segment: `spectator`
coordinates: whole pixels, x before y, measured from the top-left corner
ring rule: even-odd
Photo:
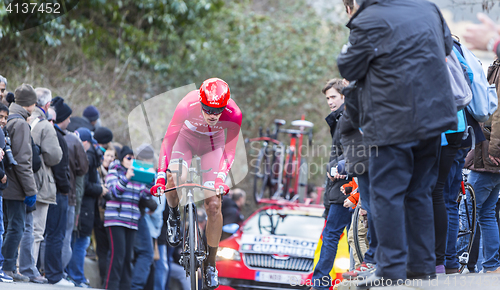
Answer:
[[[110,143],[113,139],[113,134],[111,130],[106,127],[101,127],[96,128],[94,135],[95,140],[99,143],[98,144],[103,150],[104,151],[109,148]]]
[[[223,226],[230,224],[236,224],[241,225],[244,219],[244,217],[241,211],[242,208],[245,203],[246,199],[246,194],[244,190],[237,188],[230,190],[230,194],[223,197],[222,209],[221,209],[223,217]],[[228,233],[223,230],[221,240],[229,237],[233,234]]]
[[[139,209],[141,213],[138,223],[138,228],[135,240],[134,248],[135,262],[134,268],[131,281],[131,290],[139,290],[144,288],[147,282],[151,267],[154,261],[154,254],[153,241],[148,223],[147,212],[153,212],[157,209],[157,204],[155,200],[153,200],[152,195],[147,195],[139,201]],[[154,164],[154,153],[152,148],[146,145],[138,148],[136,156],[138,160]],[[153,184],[147,184],[148,189]]]
[[[18,164],[7,171],[7,178],[9,181],[9,186],[4,190],[3,197],[3,203],[5,222],[7,226],[2,247],[2,254],[4,258],[3,271],[15,281],[29,282],[29,278],[17,272],[16,267],[16,262],[18,253],[18,249],[24,231],[26,215],[26,205],[33,206],[36,201],[36,185],[32,168],[32,158],[31,133],[29,125],[26,120],[34,110],[37,100],[37,96],[34,90],[30,85],[23,84],[15,90],[15,102],[10,105],[10,114],[6,125],[7,131],[10,136],[12,152],[14,158]]]
[[[322,233],[323,241],[321,248],[320,256],[313,273],[313,289],[328,289],[331,285],[331,281],[329,274],[333,267],[339,241],[344,229],[350,225],[351,215],[349,209],[343,207],[344,200],[348,197],[341,192],[341,186],[349,182],[345,177],[341,178],[338,174],[330,174],[331,168],[336,168],[339,161],[343,159],[340,141],[340,133],[339,124],[344,112],[344,97],[341,92],[345,85],[341,79],[330,79],[321,91],[326,96],[326,100],[331,112],[325,119],[330,128],[330,132],[332,137],[332,148],[330,158],[330,162],[327,169],[327,182],[325,196],[326,217],[327,221]]]
[[[368,231],[366,234],[369,244],[369,246],[364,256],[363,262],[353,270],[342,274],[345,279],[357,279],[360,277],[366,277],[370,275],[374,272],[376,267],[375,254],[378,242],[374,228],[369,192],[370,192],[370,185],[368,173],[369,162],[368,158],[369,154],[368,149],[359,130],[359,107],[358,96],[347,94],[345,97],[346,109],[340,123],[339,128],[341,132],[341,143],[345,152],[344,157],[346,161],[346,170],[349,176],[353,176],[357,177],[359,184],[359,193],[363,210],[365,209],[368,226]],[[356,0],[343,0],[349,19],[353,16],[359,8],[359,6]],[[350,240],[352,235],[348,235]]]
[[[62,157],[62,151],[59,145],[56,132],[53,125],[47,121],[46,114],[52,99],[51,91],[45,88],[36,88],[37,104],[32,113],[31,130],[33,140],[41,149],[41,166],[39,170],[34,173],[37,191],[36,210],[26,214],[25,230],[21,242],[21,247],[19,257],[19,270],[22,275],[29,277],[31,282],[40,283],[46,283],[49,281],[41,275],[36,267],[40,247],[40,243],[44,240],[43,236],[45,231],[49,204],[56,204],[56,186],[53,182],[54,178],[51,167],[59,163]]]
[[[98,173],[98,169],[101,164],[102,155],[101,151],[96,148],[97,142],[93,138],[90,130],[84,127],[76,130],[81,140],[88,159],[88,170],[85,176],[84,191],[77,229],[73,234],[72,243],[73,253],[68,268],[68,275],[74,282],[77,287],[88,287],[84,272],[84,263],[86,251],[90,243],[90,238],[94,224],[95,211],[97,198],[108,193],[107,188],[101,184]]]
[[[138,217],[140,216],[139,201],[145,198],[152,198],[146,185],[134,182],[130,180],[134,175],[132,166],[133,152],[128,146],[124,146],[120,152],[119,159],[114,161],[110,166],[106,180],[106,185],[114,198],[106,203],[105,219],[104,224],[108,232],[111,246],[110,253],[109,270],[105,283],[106,289],[129,289],[130,287],[132,273],[131,264],[131,255],[134,244],[136,232],[138,228]],[[127,204],[127,207],[122,207],[123,204]]]
[[[107,258],[109,250],[109,241],[104,224],[104,214],[105,210],[106,200],[103,196],[100,196],[98,202],[99,215],[94,215],[94,235],[96,242],[96,254],[98,258],[99,272],[101,280],[101,284],[104,284],[105,278],[107,277],[107,264],[108,266]],[[105,179],[108,174],[109,166],[117,157],[116,151],[113,146],[109,146],[107,150],[104,153],[103,160],[101,166],[98,168],[101,184],[105,186]],[[104,285],[100,286],[104,289]]]
[[[441,132],[457,128],[456,107],[451,89],[446,60],[452,49],[451,34],[436,4],[426,1],[404,1],[364,0],[347,25],[351,30],[349,42],[343,49],[337,61],[341,75],[350,81],[361,80],[358,84],[362,89],[359,98],[359,121],[365,142],[369,147],[369,172],[373,218],[379,244],[376,251],[377,271],[358,284],[358,289],[395,284],[397,279],[425,279],[434,278],[436,269],[434,224],[431,192],[438,175],[438,161]]]
[[[64,137],[68,145],[69,166],[70,172],[69,176],[70,180],[70,191],[68,195],[68,210],[66,230],[63,246],[62,257],[62,265],[65,270],[72,258],[72,241],[73,231],[78,227],[74,225],[78,219],[76,218],[77,194],[77,182],[82,182],[89,169],[89,161],[87,157],[86,151],[82,142],[78,135],[67,130],[65,130],[66,135]],[[82,196],[79,196],[80,201],[79,204],[81,205]],[[78,213],[80,213],[79,209]]]
[[[496,206],[499,199],[500,185],[500,152],[499,148],[500,142],[500,111],[496,110],[491,117],[489,121],[482,124],[482,132],[486,140],[476,143],[475,149],[471,150],[468,154],[465,163],[467,168],[471,169],[471,173],[469,174],[468,181],[473,187],[476,195],[476,212],[477,210],[483,249],[483,258],[482,267],[486,273],[500,273],[500,258],[498,250],[500,246],[500,238],[498,224],[495,218]],[[491,74],[488,80],[489,84],[498,83],[498,76]],[[497,98],[500,98],[500,88],[497,86]],[[476,256],[471,254],[472,261]],[[478,77],[475,73],[473,78]]]
[[[0,76],[0,100],[4,105],[9,106],[9,104],[6,99],[8,93],[7,89],[7,85],[8,83],[6,78],[1,75]]]
[[[73,132],[78,129],[78,128],[83,127],[87,128],[92,131],[95,131],[97,122],[98,122],[100,115],[99,111],[95,106],[89,105],[91,106],[88,106],[84,109],[82,117],[73,117],[72,116],[70,125],[68,125],[68,130],[72,132]]]
[[[70,121],[70,117],[72,112],[71,108],[65,103],[62,97],[56,97],[50,102],[56,112],[55,127],[59,144],[62,150],[62,159],[57,165],[52,166],[56,187],[56,204],[51,204],[48,210],[45,235],[45,276],[50,284],[65,286],[74,286],[74,284],[63,278],[62,251],[67,222],[68,208],[68,195],[71,189],[69,177],[70,174],[68,145],[64,137],[66,129]]]
[[[483,13],[478,13],[477,17],[483,24],[471,24],[467,27],[466,32],[464,36],[465,41],[471,45],[470,49],[486,50],[495,53],[499,59],[500,57],[500,26],[495,24],[488,16]]]
[[[3,159],[4,157],[7,158],[5,155],[3,155],[5,147],[5,135],[3,130],[7,122],[7,119],[9,112],[8,108],[2,103],[0,106],[0,149],[1,147],[0,154],[0,282],[13,282],[12,278],[4,273],[2,269],[4,260],[4,258],[1,252],[3,238],[4,228],[3,218],[2,199],[2,191],[6,188],[8,184]]]

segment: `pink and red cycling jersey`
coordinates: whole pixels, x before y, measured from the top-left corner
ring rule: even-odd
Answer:
[[[201,105],[199,98],[199,91],[195,90],[190,92],[181,100],[177,106],[162,143],[160,154],[158,169],[158,178],[163,177],[169,164],[177,162],[180,157],[186,162],[185,165],[189,166],[192,156],[197,155],[201,157],[201,166],[203,170],[212,169],[210,172],[202,174],[204,182],[212,182],[217,178],[225,180],[234,160],[238,138],[242,120],[242,114],[235,102],[231,99],[221,115],[218,122],[213,126],[209,126],[203,117]],[[227,129],[227,135],[223,134],[225,129]]]

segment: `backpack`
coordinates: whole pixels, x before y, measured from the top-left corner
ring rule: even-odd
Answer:
[[[495,85],[490,85],[483,70],[481,63],[473,53],[464,46],[460,46],[463,52],[464,58],[468,66],[472,70],[473,76],[473,81],[471,85],[473,96],[472,100],[467,107],[467,109],[477,122],[486,122],[496,110],[498,106],[498,100]]]
[[[40,156],[41,152],[41,149],[39,145],[35,144],[35,143],[30,133],[31,144],[32,148],[32,167],[33,173],[35,173],[40,169],[42,165],[42,161]],[[24,120],[24,119],[21,115],[14,113],[15,114],[10,114],[7,119],[7,122],[13,119],[20,118]],[[36,121],[35,126],[37,122]]]
[[[453,96],[454,96],[456,107],[457,105],[457,111],[464,109],[471,102],[472,98],[472,92],[465,76],[466,72],[459,61],[455,52],[452,52],[447,58],[447,64]]]

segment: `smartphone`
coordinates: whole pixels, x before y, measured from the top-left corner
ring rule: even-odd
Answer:
[[[338,171],[336,166],[332,167],[331,166],[330,176],[333,177],[336,175],[337,175]]]

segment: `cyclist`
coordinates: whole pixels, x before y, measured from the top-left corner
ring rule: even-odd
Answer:
[[[224,182],[233,163],[242,119],[242,113],[236,104],[230,97],[230,89],[226,82],[217,78],[212,78],[203,82],[199,90],[190,92],[181,100],[177,106],[162,143],[160,154],[156,183],[151,190],[152,195],[164,194],[167,169],[174,171],[178,170],[181,165],[178,159],[182,158],[183,173],[181,177],[182,182],[186,180],[189,166],[193,155],[201,156],[201,169],[214,169],[209,172],[203,173],[204,186],[212,187],[217,190],[215,196],[205,193],[205,207],[208,217],[206,233],[208,248],[208,257],[206,261],[206,274],[205,278],[207,286],[212,289],[218,287],[218,275],[215,265],[216,255],[222,231],[221,194],[228,194],[229,188]],[[169,216],[167,222],[168,243],[175,248],[180,242],[180,217],[178,205],[179,199],[175,190],[166,194],[169,207]],[[171,180],[176,180],[175,175],[169,173],[168,176],[170,188]],[[223,132],[227,128],[227,135]]]

